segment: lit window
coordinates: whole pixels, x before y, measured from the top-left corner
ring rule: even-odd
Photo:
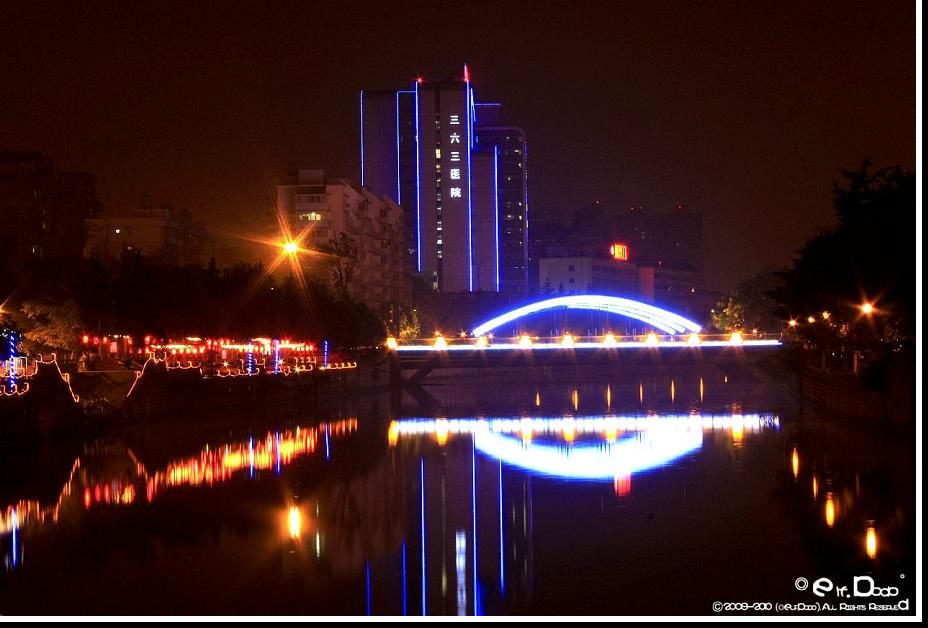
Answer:
[[[435,155],[436,159],[441,159],[441,150],[437,148],[435,151]]]

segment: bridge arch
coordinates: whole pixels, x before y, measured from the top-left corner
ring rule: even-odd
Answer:
[[[475,337],[482,336],[501,326],[524,317],[543,312],[563,309],[597,311],[602,311],[620,315],[640,321],[668,334],[675,334],[700,332],[701,325],[667,310],[645,303],[621,297],[598,295],[568,295],[544,300],[520,307],[493,318],[473,328],[472,333]]]

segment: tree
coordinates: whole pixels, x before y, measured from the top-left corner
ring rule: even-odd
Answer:
[[[421,337],[421,325],[417,310],[413,308],[403,312],[400,317],[399,336],[400,339],[412,339]]]
[[[827,311],[835,323],[860,324],[858,306],[865,301],[875,302],[880,314],[872,323],[880,329],[879,338],[912,343],[915,332],[915,250],[914,244],[915,174],[897,166],[870,173],[871,162],[866,159],[858,170],[841,170],[843,181],[833,183],[833,204],[838,220],[837,226],[812,238],[799,251],[792,268],[780,274],[784,284],[772,292],[780,306],[778,313],[783,319],[817,317]],[[800,326],[800,333],[819,334],[811,325]]]
[[[744,319],[743,308],[737,299],[737,291],[733,291],[731,294],[719,300],[711,313],[711,317],[712,325],[718,329],[728,331],[728,330],[741,329],[744,327]]]
[[[80,335],[84,327],[76,303],[70,299],[58,303],[41,300],[23,302],[21,310],[28,322],[24,336],[24,343],[29,353],[48,351],[72,352],[80,350]]]
[[[712,325],[719,329],[727,331],[739,329],[773,332],[778,331],[782,326],[782,320],[776,315],[777,303],[770,294],[781,285],[782,280],[780,276],[782,271],[764,270],[739,284],[731,293],[720,300],[712,311]]]

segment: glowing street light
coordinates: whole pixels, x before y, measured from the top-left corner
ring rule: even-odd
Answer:
[[[871,316],[874,311],[874,306],[868,302],[864,302],[860,307],[862,313],[867,316]]]
[[[797,327],[798,323],[799,322],[795,319],[791,319],[788,323],[790,327],[794,328]]]
[[[295,242],[287,242],[283,244],[283,251],[287,254],[291,255],[295,255],[298,251],[298,244]]]

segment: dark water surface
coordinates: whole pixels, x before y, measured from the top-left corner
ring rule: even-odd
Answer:
[[[549,381],[541,386],[494,381],[436,386],[398,406],[386,396],[357,399],[316,415],[280,412],[279,419],[253,421],[230,415],[191,426],[177,417],[89,442],[29,448],[3,445],[0,468],[0,613],[5,614],[647,614],[713,614],[713,602],[867,604],[879,598],[819,597],[796,588],[797,577],[851,586],[854,576],[869,575],[879,587],[899,587],[899,594],[880,602],[910,598],[914,611],[914,439],[818,416],[794,402],[776,386],[732,381],[720,375],[694,373],[611,381]]]

